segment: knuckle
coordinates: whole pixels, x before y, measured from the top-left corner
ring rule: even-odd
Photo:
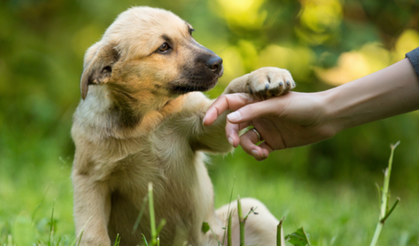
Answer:
[[[238,111],[242,111],[241,112],[243,116],[243,113],[246,113],[255,111],[255,107],[254,104],[249,104],[251,105],[246,105],[248,106],[244,107]]]

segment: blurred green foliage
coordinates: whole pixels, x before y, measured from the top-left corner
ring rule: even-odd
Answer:
[[[33,213],[49,186],[48,196],[61,201],[62,207],[57,204],[56,211],[68,211],[61,215],[65,221],[71,222],[71,185],[69,175],[74,148],[70,135],[71,117],[80,99],[79,82],[85,50],[98,40],[119,13],[134,5],[145,5],[164,8],[172,11],[193,25],[195,39],[224,58],[225,73],[217,87],[207,94],[211,97],[217,97],[232,79],[263,66],[276,66],[289,69],[298,84],[296,91],[312,92],[327,89],[376,71],[404,58],[405,53],[419,46],[419,3],[414,0],[367,1],[311,0],[215,0],[201,1],[185,0],[93,1],[73,0],[2,0],[0,4],[0,199],[0,235],[7,235],[23,209]],[[389,153],[389,144],[400,140],[401,144],[396,153],[391,187],[404,197],[417,196],[419,167],[419,112],[414,112],[343,131],[332,139],[310,146],[276,152],[263,162],[257,162],[240,150],[227,157],[214,157],[209,170],[219,191],[226,167],[243,176],[241,170],[255,179],[265,200],[273,194],[266,182],[285,178],[294,182],[332,191],[334,186],[373,187],[372,183],[381,181],[381,171],[386,165]],[[49,213],[50,205],[40,209],[40,214]],[[72,224],[65,224],[66,231],[71,231]],[[286,210],[286,204],[277,208]]]

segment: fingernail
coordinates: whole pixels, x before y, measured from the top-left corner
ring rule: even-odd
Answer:
[[[229,121],[237,121],[241,119],[242,119],[242,117],[240,113],[236,111],[236,112],[231,113],[227,115],[227,117]]]
[[[259,157],[258,151],[256,150],[252,150],[251,152],[254,157]]]
[[[267,158],[269,154],[268,151],[263,151],[263,157],[266,158]]]
[[[228,141],[230,144],[230,145],[234,146],[234,143],[232,138],[230,137],[228,137]]]

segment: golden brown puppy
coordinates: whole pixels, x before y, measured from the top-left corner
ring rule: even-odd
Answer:
[[[204,127],[201,120],[212,101],[199,92],[211,89],[222,74],[222,60],[212,52],[199,44],[192,37],[192,26],[168,11],[146,7],[134,7],[121,14],[107,30],[102,39],[87,50],[80,86],[83,99],[75,112],[72,133],[76,148],[72,177],[74,188],[74,210],[77,235],[83,230],[81,244],[109,246],[119,232],[122,245],[138,245],[141,241],[141,233],[150,238],[148,208],[137,230],[133,232],[133,228],[147,190],[148,183],[153,182],[156,220],[164,218],[167,222],[160,234],[161,245],[217,245],[216,240],[221,240],[227,206],[215,212],[213,204],[213,188],[204,163],[204,152],[227,153],[232,149],[225,137],[225,115],[221,116],[211,127]],[[274,68],[264,68],[235,80],[229,86],[225,92],[251,92],[263,97],[275,96],[290,90],[294,85],[291,75],[285,70]],[[247,244],[274,245],[276,220],[261,203],[253,199],[242,199],[245,212],[252,206],[258,206],[259,215],[250,217],[247,223]],[[210,233],[201,233],[202,222],[209,222],[217,238]]]

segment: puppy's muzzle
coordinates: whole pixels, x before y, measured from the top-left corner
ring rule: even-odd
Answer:
[[[223,72],[223,60],[219,56],[208,50],[205,51],[198,54],[193,61],[184,67],[180,78],[170,83],[170,89],[173,93],[178,94],[182,94],[193,91],[206,91],[212,88],[217,84],[218,78],[222,76]]]

